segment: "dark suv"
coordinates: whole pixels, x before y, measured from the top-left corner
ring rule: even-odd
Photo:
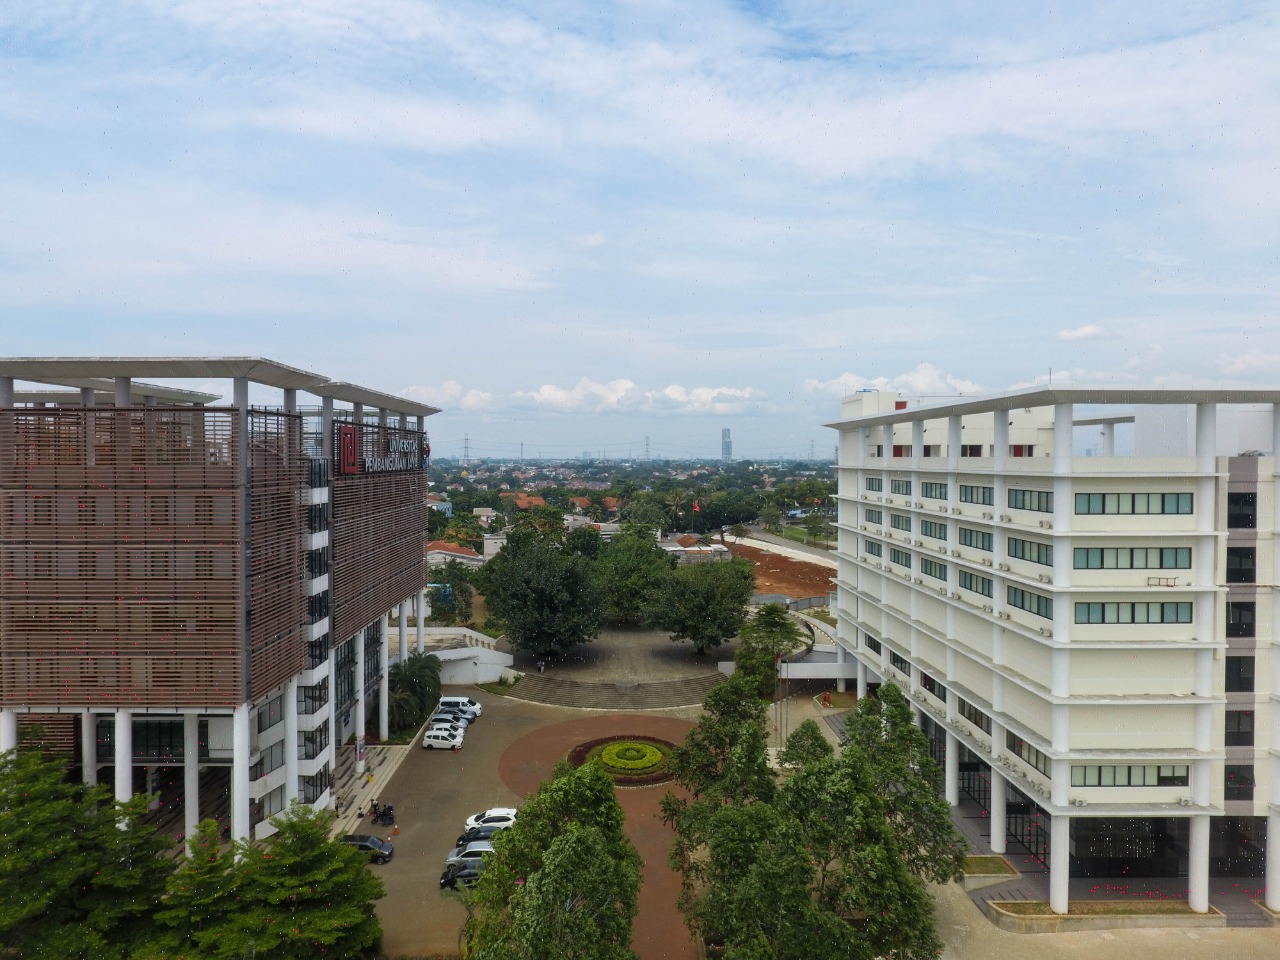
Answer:
[[[491,840],[495,833],[506,828],[500,825],[480,825],[467,830],[456,839],[455,847],[463,847],[472,842],[480,840]]]
[[[445,869],[440,878],[440,888],[445,889],[457,889],[459,884],[469,888],[477,882],[484,867],[483,861],[473,861],[466,863],[459,863],[449,864]]]
[[[348,835],[343,838],[346,844],[369,853],[371,861],[384,864],[392,858],[394,851],[394,846],[390,842],[372,835]]]

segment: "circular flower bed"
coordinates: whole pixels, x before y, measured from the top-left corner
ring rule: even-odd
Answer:
[[[599,763],[603,771],[621,786],[641,786],[662,783],[672,778],[667,768],[675,744],[659,738],[643,736],[613,736],[589,741],[575,746],[568,756],[575,768],[593,760]]]

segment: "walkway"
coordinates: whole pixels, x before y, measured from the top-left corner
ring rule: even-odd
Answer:
[[[695,677],[643,683],[628,679],[609,682],[583,682],[535,673],[526,674],[509,692],[509,696],[526,701],[586,709],[617,710],[651,710],[700,705],[709,689],[725,677],[718,672]]]

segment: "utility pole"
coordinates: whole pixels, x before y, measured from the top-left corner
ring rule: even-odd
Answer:
[[[464,442],[463,465],[465,467],[469,465],[469,434],[464,434]]]
[[[523,453],[524,443],[522,440],[520,443],[520,453],[519,458],[521,465],[523,462]]]
[[[647,434],[644,439],[644,460],[647,462],[650,458],[650,454],[649,437]]]

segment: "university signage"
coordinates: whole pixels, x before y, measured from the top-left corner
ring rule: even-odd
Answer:
[[[366,452],[363,442],[362,430],[365,425],[355,424],[337,424],[337,473],[341,475],[426,469],[430,449],[426,437],[408,436],[390,432],[378,445],[379,449]],[[370,425],[371,429],[381,429]]]

